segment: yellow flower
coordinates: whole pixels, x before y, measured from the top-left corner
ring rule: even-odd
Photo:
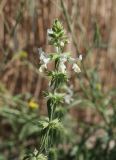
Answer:
[[[19,59],[26,59],[28,57],[28,53],[24,51],[21,51],[17,53],[14,57],[14,58]]]
[[[99,83],[96,84],[96,89],[100,91],[101,89],[101,84]]]
[[[39,106],[37,102],[36,102],[32,99],[31,99],[28,104],[29,108],[33,109],[37,109]]]

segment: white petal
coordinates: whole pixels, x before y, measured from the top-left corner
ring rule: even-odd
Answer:
[[[46,68],[47,70],[47,66],[48,65],[44,64],[40,66],[39,71],[42,72],[44,72],[42,71]]]
[[[43,48],[38,48],[39,53],[40,57],[40,61],[41,60],[46,56],[43,50],[41,49]]]
[[[79,60],[82,61],[82,55],[79,55]]]
[[[41,49],[43,48],[38,48],[39,54],[40,56],[45,54],[43,50]]]
[[[67,56],[65,55],[61,55],[60,61],[64,63],[65,62],[67,61]]]
[[[72,67],[73,70],[78,73],[81,72],[80,68],[79,67],[75,62]]]
[[[62,42],[60,43],[61,47],[64,47],[64,43]]]
[[[50,35],[48,34],[53,34],[53,30],[51,29],[47,29],[47,34]]]
[[[42,65],[39,69],[40,72],[43,72],[43,68]]]
[[[67,72],[66,71],[66,67],[64,63],[62,62],[60,62],[59,65],[59,70],[63,73]]]
[[[50,60],[50,58],[44,58],[43,60],[45,64],[48,64]]]
[[[64,96],[64,99],[65,103],[70,104],[73,99],[72,100],[72,96],[67,94],[67,95]]]
[[[40,60],[42,64],[48,64],[50,60],[51,59],[47,57],[47,56],[42,49],[42,48],[37,49],[39,50]]]

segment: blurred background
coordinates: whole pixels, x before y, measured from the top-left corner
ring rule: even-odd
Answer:
[[[33,119],[37,120],[42,115],[46,115],[46,109],[42,94],[43,90],[47,89],[47,84],[48,80],[43,75],[38,72],[39,59],[38,54],[38,48],[41,47],[48,53],[53,52],[53,48],[47,44],[47,29],[50,28],[55,18],[58,18],[62,23],[67,32],[70,42],[64,50],[71,52],[72,56],[76,57],[77,55],[82,54],[83,56],[82,70],[81,74],[77,76],[71,73],[71,85],[73,85],[74,98],[74,103],[70,104],[68,112],[64,118],[63,122],[67,127],[69,134],[63,145],[59,147],[59,151],[60,155],[58,159],[63,160],[98,160],[116,160],[116,120],[115,116],[116,110],[116,104],[115,99],[116,91],[115,89],[116,79],[115,75],[116,71],[116,0],[17,0],[0,0],[0,160],[21,160],[27,149],[32,150],[39,145],[39,128],[30,122]]]

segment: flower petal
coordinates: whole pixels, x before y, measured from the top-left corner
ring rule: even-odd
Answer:
[[[80,73],[81,71],[79,67],[75,62],[72,67],[72,68],[75,72]]]
[[[79,60],[82,61],[82,55],[79,55]]]
[[[67,72],[66,71],[66,67],[64,63],[62,62],[60,62],[59,65],[59,70],[63,73]]]

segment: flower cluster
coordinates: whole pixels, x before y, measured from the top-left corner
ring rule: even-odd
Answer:
[[[53,61],[55,61],[57,69],[61,72],[64,73],[66,73],[66,63],[68,63],[68,61],[71,65],[72,63],[72,69],[77,73],[81,72],[79,65],[78,67],[78,62],[82,60],[82,55],[81,55],[77,58],[72,58],[69,53],[63,53],[63,49],[66,43],[67,44],[69,42],[67,37],[65,33],[65,31],[61,23],[57,20],[55,20],[51,29],[48,29],[47,32],[49,44],[54,45],[56,49],[56,53],[48,55],[49,54],[46,54],[40,47],[39,49],[40,63],[41,65],[39,69],[40,72],[44,71],[44,69],[47,69],[48,62],[49,63]]]
[[[56,61],[58,66],[58,70],[63,73],[66,73],[66,64],[68,61],[71,65],[72,63],[72,70],[73,68],[74,72],[78,73],[82,71],[81,70],[78,64],[79,61],[82,61],[82,55],[78,55],[80,56],[77,58],[73,58],[69,55],[65,53],[60,54],[58,53],[54,53],[54,55],[47,55],[41,48],[37,49],[39,50],[40,60],[40,66],[39,70],[40,72],[44,72],[44,68],[45,69],[49,68],[47,66],[50,62],[55,61]]]

